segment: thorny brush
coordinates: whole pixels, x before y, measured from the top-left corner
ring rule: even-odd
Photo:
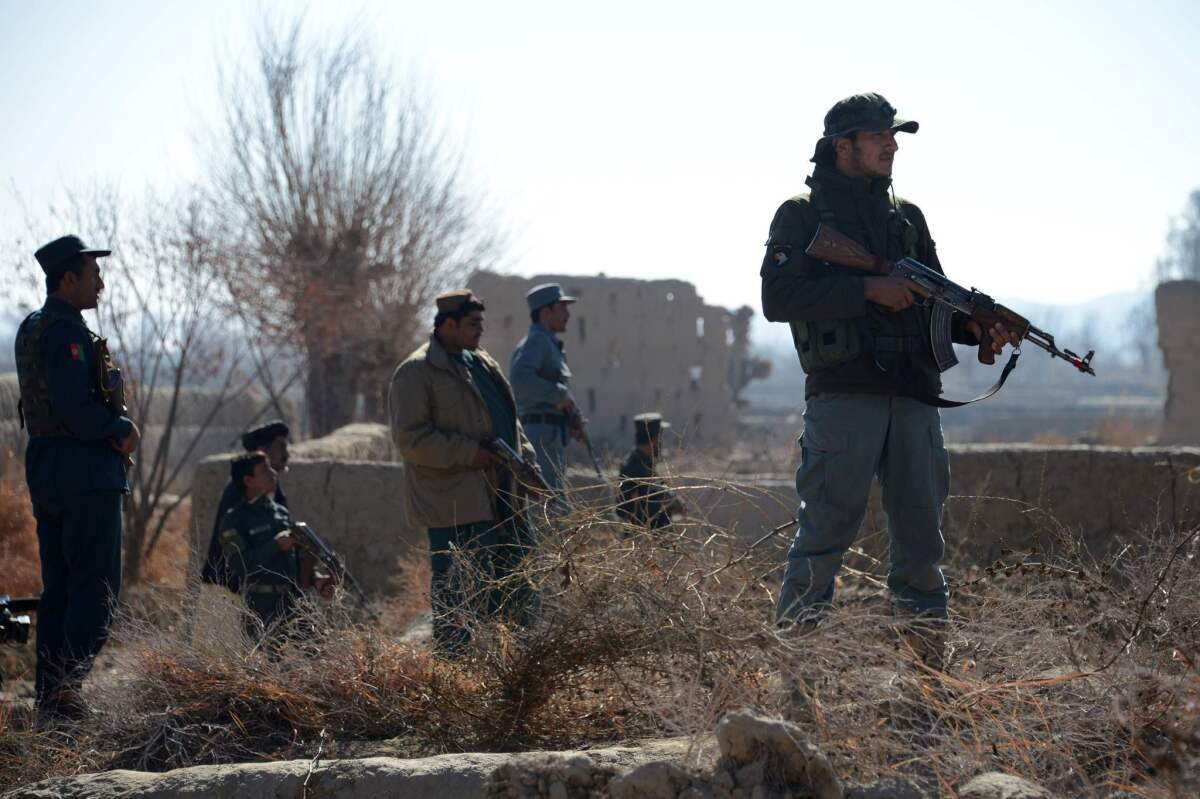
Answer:
[[[724,710],[749,705],[773,714],[795,716],[794,688],[808,696],[807,711],[795,720],[849,780],[914,773],[947,791],[980,771],[998,769],[1022,774],[1068,796],[1102,796],[1123,790],[1145,796],[1186,795],[1196,790],[1200,737],[1200,587],[1197,532],[1146,535],[1099,560],[1053,524],[1054,554],[1010,553],[984,568],[955,563],[948,665],[944,672],[925,667],[895,634],[896,620],[880,590],[886,567],[863,552],[840,581],[837,608],[820,626],[801,634],[776,629],[771,612],[790,531],[759,539],[758,544],[697,518],[655,535],[613,521],[611,507],[580,507],[562,519],[541,518],[538,553],[502,587],[528,583],[538,588],[537,613],[527,626],[499,619],[477,621],[465,657],[451,662],[430,655],[426,643],[403,639],[403,626],[358,619],[347,606],[308,609],[312,636],[268,656],[244,642],[221,603],[204,603],[194,624],[122,620],[115,635],[119,678],[92,680],[87,692],[97,714],[71,738],[20,731],[21,725],[0,717],[0,785],[51,774],[112,767],[165,769],[189,764],[308,756],[323,734],[336,741],[400,739],[408,753],[565,747],[658,735],[706,736]]]

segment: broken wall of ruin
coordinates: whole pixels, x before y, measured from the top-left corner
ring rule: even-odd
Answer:
[[[692,284],[678,280],[644,280],[591,276],[539,275],[528,278],[477,271],[467,284],[487,305],[483,346],[507,370],[513,351],[531,323],[524,294],[538,283],[559,282],[567,294],[578,298],[567,331],[561,335],[572,372],[572,390],[583,413],[589,418],[592,438],[622,447],[632,440],[632,416],[646,411],[661,411],[687,446],[711,447],[731,441],[736,426],[736,394],[761,366],[748,355],[748,328],[753,312],[748,307],[736,311],[705,304]]]
[[[1158,286],[1155,292],[1159,346],[1162,352],[1164,365],[1169,375],[1165,408],[1159,444],[1200,444],[1200,281],[1190,280],[1167,281]]]

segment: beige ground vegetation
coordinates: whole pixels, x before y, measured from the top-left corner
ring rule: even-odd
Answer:
[[[432,656],[426,640],[405,633],[424,602],[421,564],[409,563],[411,596],[380,605],[372,617],[346,603],[309,611],[310,636],[270,655],[252,646],[222,615],[222,602],[189,603],[181,590],[157,613],[125,613],[115,632],[108,665],[85,688],[94,713],[85,723],[54,731],[31,731],[27,710],[16,704],[0,709],[0,789],[47,777],[120,768],[160,771],[193,765],[253,761],[587,748],[676,735],[694,742],[681,767],[701,770],[719,720],[740,707],[792,722],[846,784],[905,778],[948,796],[985,771],[1017,773],[1065,796],[1186,796],[1200,790],[1197,756],[1200,740],[1200,587],[1198,530],[1136,530],[1101,556],[1074,547],[1071,531],[1059,530],[1055,555],[1016,551],[987,566],[951,563],[953,615],[945,670],[930,669],[902,641],[882,587],[885,566],[862,551],[854,554],[841,578],[836,608],[820,626],[799,634],[774,627],[772,609],[789,530],[751,541],[695,519],[657,535],[612,522],[609,510],[578,510],[562,520],[539,519],[543,545],[525,569],[499,587],[535,586],[540,600],[531,622],[518,625],[511,616],[479,622],[465,656],[452,661]],[[458,569],[466,577],[474,566],[463,557]]]

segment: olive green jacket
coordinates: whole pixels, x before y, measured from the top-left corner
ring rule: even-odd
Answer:
[[[928,344],[928,310],[915,306],[896,313],[866,301],[863,272],[818,261],[803,254],[824,214],[836,229],[868,248],[872,253],[895,261],[909,254],[933,270],[942,271],[935,245],[923,214],[915,204],[890,194],[891,180],[853,180],[828,167],[818,166],[807,182],[814,192],[821,192],[820,203],[814,203],[811,192],[785,201],[775,214],[761,271],[763,314],[769,321],[795,323],[843,319],[861,326],[870,336],[921,337]],[[941,394],[940,376],[930,351],[876,353],[869,350],[853,361],[807,375],[806,396],[824,392],[901,394],[913,391],[935,395]],[[963,328],[963,319],[956,313],[952,327],[952,339],[960,344],[976,344],[976,339]]]
[[[452,359],[434,335],[396,368],[391,380],[388,403],[392,438],[405,464],[405,503],[409,522],[415,526],[448,527],[496,519],[496,471],[475,469],[470,465],[484,442],[495,437],[492,418],[465,365]],[[495,360],[482,349],[473,353],[485,365],[517,417],[512,390]],[[521,451],[533,462],[537,457],[518,420],[516,427]]]

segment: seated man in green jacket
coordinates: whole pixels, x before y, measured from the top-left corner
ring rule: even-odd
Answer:
[[[391,378],[389,409],[392,437],[405,464],[405,503],[410,524],[428,528],[432,562],[433,634],[440,653],[458,655],[470,638],[470,621],[473,616],[503,612],[521,622],[531,606],[533,595],[525,582],[505,588],[502,584],[518,567],[532,546],[532,535],[523,512],[523,497],[510,470],[488,445],[499,438],[534,464],[537,457],[520,424],[511,387],[495,360],[479,346],[483,331],[485,305],[467,289],[438,296],[433,336],[399,365]],[[491,583],[483,593],[473,579]],[[463,574],[469,563],[472,574]],[[455,563],[456,549],[462,559]]]
[[[273,500],[278,478],[264,451],[254,451],[234,458],[231,465],[232,482],[242,489],[243,501],[228,511],[220,522],[220,539],[227,567],[237,579],[248,608],[254,616],[247,618],[247,631],[256,639],[261,630],[272,630],[287,622],[294,614],[304,589],[312,585],[326,600],[332,596],[333,586],[328,577],[315,571],[313,559],[301,556],[294,539],[289,532],[294,525],[287,509]]]
[[[229,510],[243,502],[243,487],[231,478],[222,491],[214,521],[214,526],[201,576],[202,581],[224,586],[234,593],[241,592],[237,577],[226,568],[220,537],[222,521]],[[274,420],[242,434],[241,442],[246,452],[260,450],[267,455],[269,466],[276,472],[277,482],[273,497],[275,503],[286,509],[289,502],[277,477],[286,470],[289,459],[289,426],[281,420]]]

